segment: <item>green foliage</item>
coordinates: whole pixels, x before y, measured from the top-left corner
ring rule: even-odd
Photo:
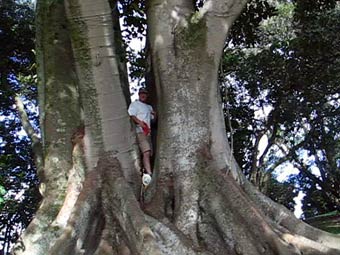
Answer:
[[[10,246],[18,237],[21,232],[28,224],[31,220],[36,209],[40,198],[37,187],[38,183],[30,145],[30,140],[23,135],[21,123],[17,112],[15,108],[14,95],[20,94],[28,109],[29,117],[35,127],[38,128],[38,119],[37,112],[32,111],[36,106],[36,102],[37,90],[35,84],[36,80],[34,60],[34,14],[29,2],[22,1],[18,3],[14,1],[2,0],[0,7],[0,92],[1,97],[0,104],[0,226],[0,246],[4,254],[8,254]]]
[[[257,40],[248,46],[244,44],[236,45],[232,48],[227,50],[223,60],[222,93],[225,100],[226,115],[231,114],[231,125],[233,133],[233,145],[236,158],[245,171],[246,175],[250,178],[258,171],[258,166],[269,175],[285,162],[292,162],[300,172],[299,177],[291,180],[295,182],[296,188],[301,189],[306,195],[303,201],[306,215],[313,215],[337,208],[340,195],[338,187],[340,182],[339,169],[339,150],[340,124],[339,93],[340,89],[339,78],[340,63],[338,59],[340,38],[337,30],[340,26],[339,19],[340,11],[336,8],[331,10],[332,5],[323,1],[317,1],[312,10],[310,6],[303,11],[309,13],[308,18],[300,14],[303,0],[295,5],[287,1],[282,1],[276,5],[277,15],[263,21],[257,31],[257,36],[250,37]],[[268,138],[268,144],[262,154],[258,153],[259,147],[258,143],[264,135]]]
[[[266,182],[266,193],[272,200],[277,202],[283,205],[289,209],[289,210],[294,211],[296,203],[295,204],[294,198],[298,195],[298,191],[295,188],[295,183],[291,180],[289,180],[282,182],[277,181],[276,177],[272,175],[271,174],[270,178],[270,180]]]
[[[236,21],[235,21],[230,33],[229,39],[232,44],[241,46],[242,45],[254,45],[259,38],[257,32],[260,24],[263,20],[275,15],[275,8],[269,4],[267,0],[250,0],[247,4],[244,10]]]
[[[305,221],[313,226],[328,232],[336,234],[340,234],[340,215],[339,211],[334,211],[327,213],[317,216],[311,218],[307,218]]]
[[[296,20],[305,24],[307,24],[310,18],[312,19],[315,14],[326,12],[325,11],[334,9],[339,1],[335,0],[295,0],[293,1],[296,6],[296,10],[295,14]]]
[[[121,0],[118,5],[121,16],[122,22],[121,26],[125,28],[122,32],[126,40],[129,41],[133,38],[137,38],[142,39],[146,34],[146,26],[145,1],[135,0]]]
[[[4,208],[3,207],[4,202],[5,200],[4,196],[6,193],[6,191],[4,187],[2,186],[0,186],[0,209]]]
[[[118,8],[119,10],[122,30],[123,42],[125,50],[125,54],[129,65],[129,73],[131,80],[139,82],[143,81],[147,69],[146,54],[144,45],[144,41],[146,36],[147,25],[146,22],[145,5],[145,1],[135,0],[123,0],[119,1]],[[132,40],[141,42],[139,44],[144,46],[137,50],[130,47]]]

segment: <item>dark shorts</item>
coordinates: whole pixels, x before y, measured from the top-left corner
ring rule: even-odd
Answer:
[[[137,141],[140,149],[142,153],[149,151],[151,152],[151,156],[152,154],[152,150],[151,135],[147,136],[143,133],[137,133]]]

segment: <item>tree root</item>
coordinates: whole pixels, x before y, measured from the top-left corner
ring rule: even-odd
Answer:
[[[92,242],[99,239],[94,237],[98,236],[98,232],[101,232],[103,228],[103,216],[101,216],[100,188],[99,181],[99,177],[97,172],[93,171],[88,174],[85,180],[82,190],[77,200],[67,224],[62,233],[50,249],[48,254],[52,255],[73,254],[77,255],[83,254],[88,248],[95,247],[99,245]]]
[[[98,168],[102,173],[102,191],[103,205],[106,222],[111,226],[118,224],[124,234],[124,240],[132,253],[133,254],[143,254],[156,255],[161,254],[158,248],[157,249],[155,238],[152,231],[148,226],[145,220],[144,215],[140,208],[136,198],[131,188],[126,181],[121,171],[119,163],[117,159],[111,157],[107,157],[104,162],[103,160],[99,161]]]
[[[296,219],[286,210],[258,194],[256,190],[252,190],[252,195],[248,195],[252,188],[239,185],[231,175],[205,168],[199,176],[200,182],[198,201],[199,211],[195,236],[199,239],[192,240],[175,226],[175,217],[166,218],[165,214],[160,218],[148,216],[141,210],[131,187],[123,176],[118,160],[110,155],[104,155],[99,161],[97,167],[86,176],[82,189],[65,228],[52,225],[53,219],[45,220],[44,225],[38,222],[39,217],[33,222],[28,231],[35,231],[36,235],[29,233],[30,241],[25,240],[26,250],[12,254],[19,255],[33,254],[38,255],[48,254],[53,255],[132,255],[136,254],[149,255],[177,254],[182,255],[261,255],[265,254],[296,255],[333,255],[340,254],[340,245],[335,243],[338,237],[321,232],[322,238],[316,240],[307,236],[319,231]],[[45,210],[52,204],[51,197],[46,197],[41,208]],[[294,228],[293,223],[301,225],[308,235],[303,235],[304,231]],[[58,211],[53,214],[55,219],[58,215]],[[260,205],[256,203],[258,198],[260,196]],[[38,212],[43,215],[43,211]]]
[[[175,254],[198,255],[211,255],[211,253],[203,250],[199,250],[193,246],[191,240],[190,240],[175,228],[167,225],[167,224],[161,222],[150,216],[146,216],[147,222],[155,235],[157,241],[157,245],[163,254]]]
[[[215,227],[229,248],[232,246],[233,254],[245,254],[249,255],[256,254],[327,254],[339,254],[340,250],[340,245],[334,247],[326,244],[315,241],[283,227],[266,215],[256,203],[256,201],[249,199],[249,197],[230,175],[224,175],[218,172],[208,171],[204,174],[214,175],[206,178],[207,180],[212,179],[217,180],[217,182],[207,182],[202,189],[202,199],[200,203],[207,215],[212,215],[216,223]],[[207,240],[212,245],[213,240]]]
[[[295,233],[295,235],[302,236],[313,241],[326,246],[326,247],[333,248],[337,250],[340,248],[339,236],[319,230],[296,218],[293,213],[283,206],[274,202],[260,192],[251,184],[249,182],[245,182],[243,188],[249,198],[256,203],[257,207],[268,217],[274,222],[280,226],[288,232]]]

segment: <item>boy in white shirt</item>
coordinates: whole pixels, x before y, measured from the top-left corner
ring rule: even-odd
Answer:
[[[131,103],[128,109],[128,112],[132,120],[135,122],[136,126],[137,139],[139,147],[142,153],[143,159],[143,164],[146,171],[149,176],[143,176],[143,180],[145,179],[151,180],[151,175],[152,173],[150,161],[153,151],[152,152],[151,133],[151,120],[156,119],[156,114],[151,105],[147,104],[148,92],[145,88],[141,88],[138,94],[140,99]]]

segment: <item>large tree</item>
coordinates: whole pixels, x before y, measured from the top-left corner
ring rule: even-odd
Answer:
[[[134,132],[126,110],[128,100],[123,96],[127,84],[120,58],[120,41],[117,25],[116,1],[92,0],[44,1],[37,1],[37,43],[40,111],[42,131],[42,164],[38,166],[43,200],[35,217],[13,250],[13,254],[238,254],[338,254],[340,250],[338,237],[313,228],[294,217],[288,210],[265,197],[244,178],[231,153],[226,137],[222,108],[220,104],[217,75],[221,56],[227,34],[247,1],[231,0],[197,1],[175,0],[151,0],[146,2],[147,14],[150,73],[157,93],[158,127],[157,147],[153,181],[147,191],[145,204],[142,209],[137,200],[140,183],[137,154]]]

